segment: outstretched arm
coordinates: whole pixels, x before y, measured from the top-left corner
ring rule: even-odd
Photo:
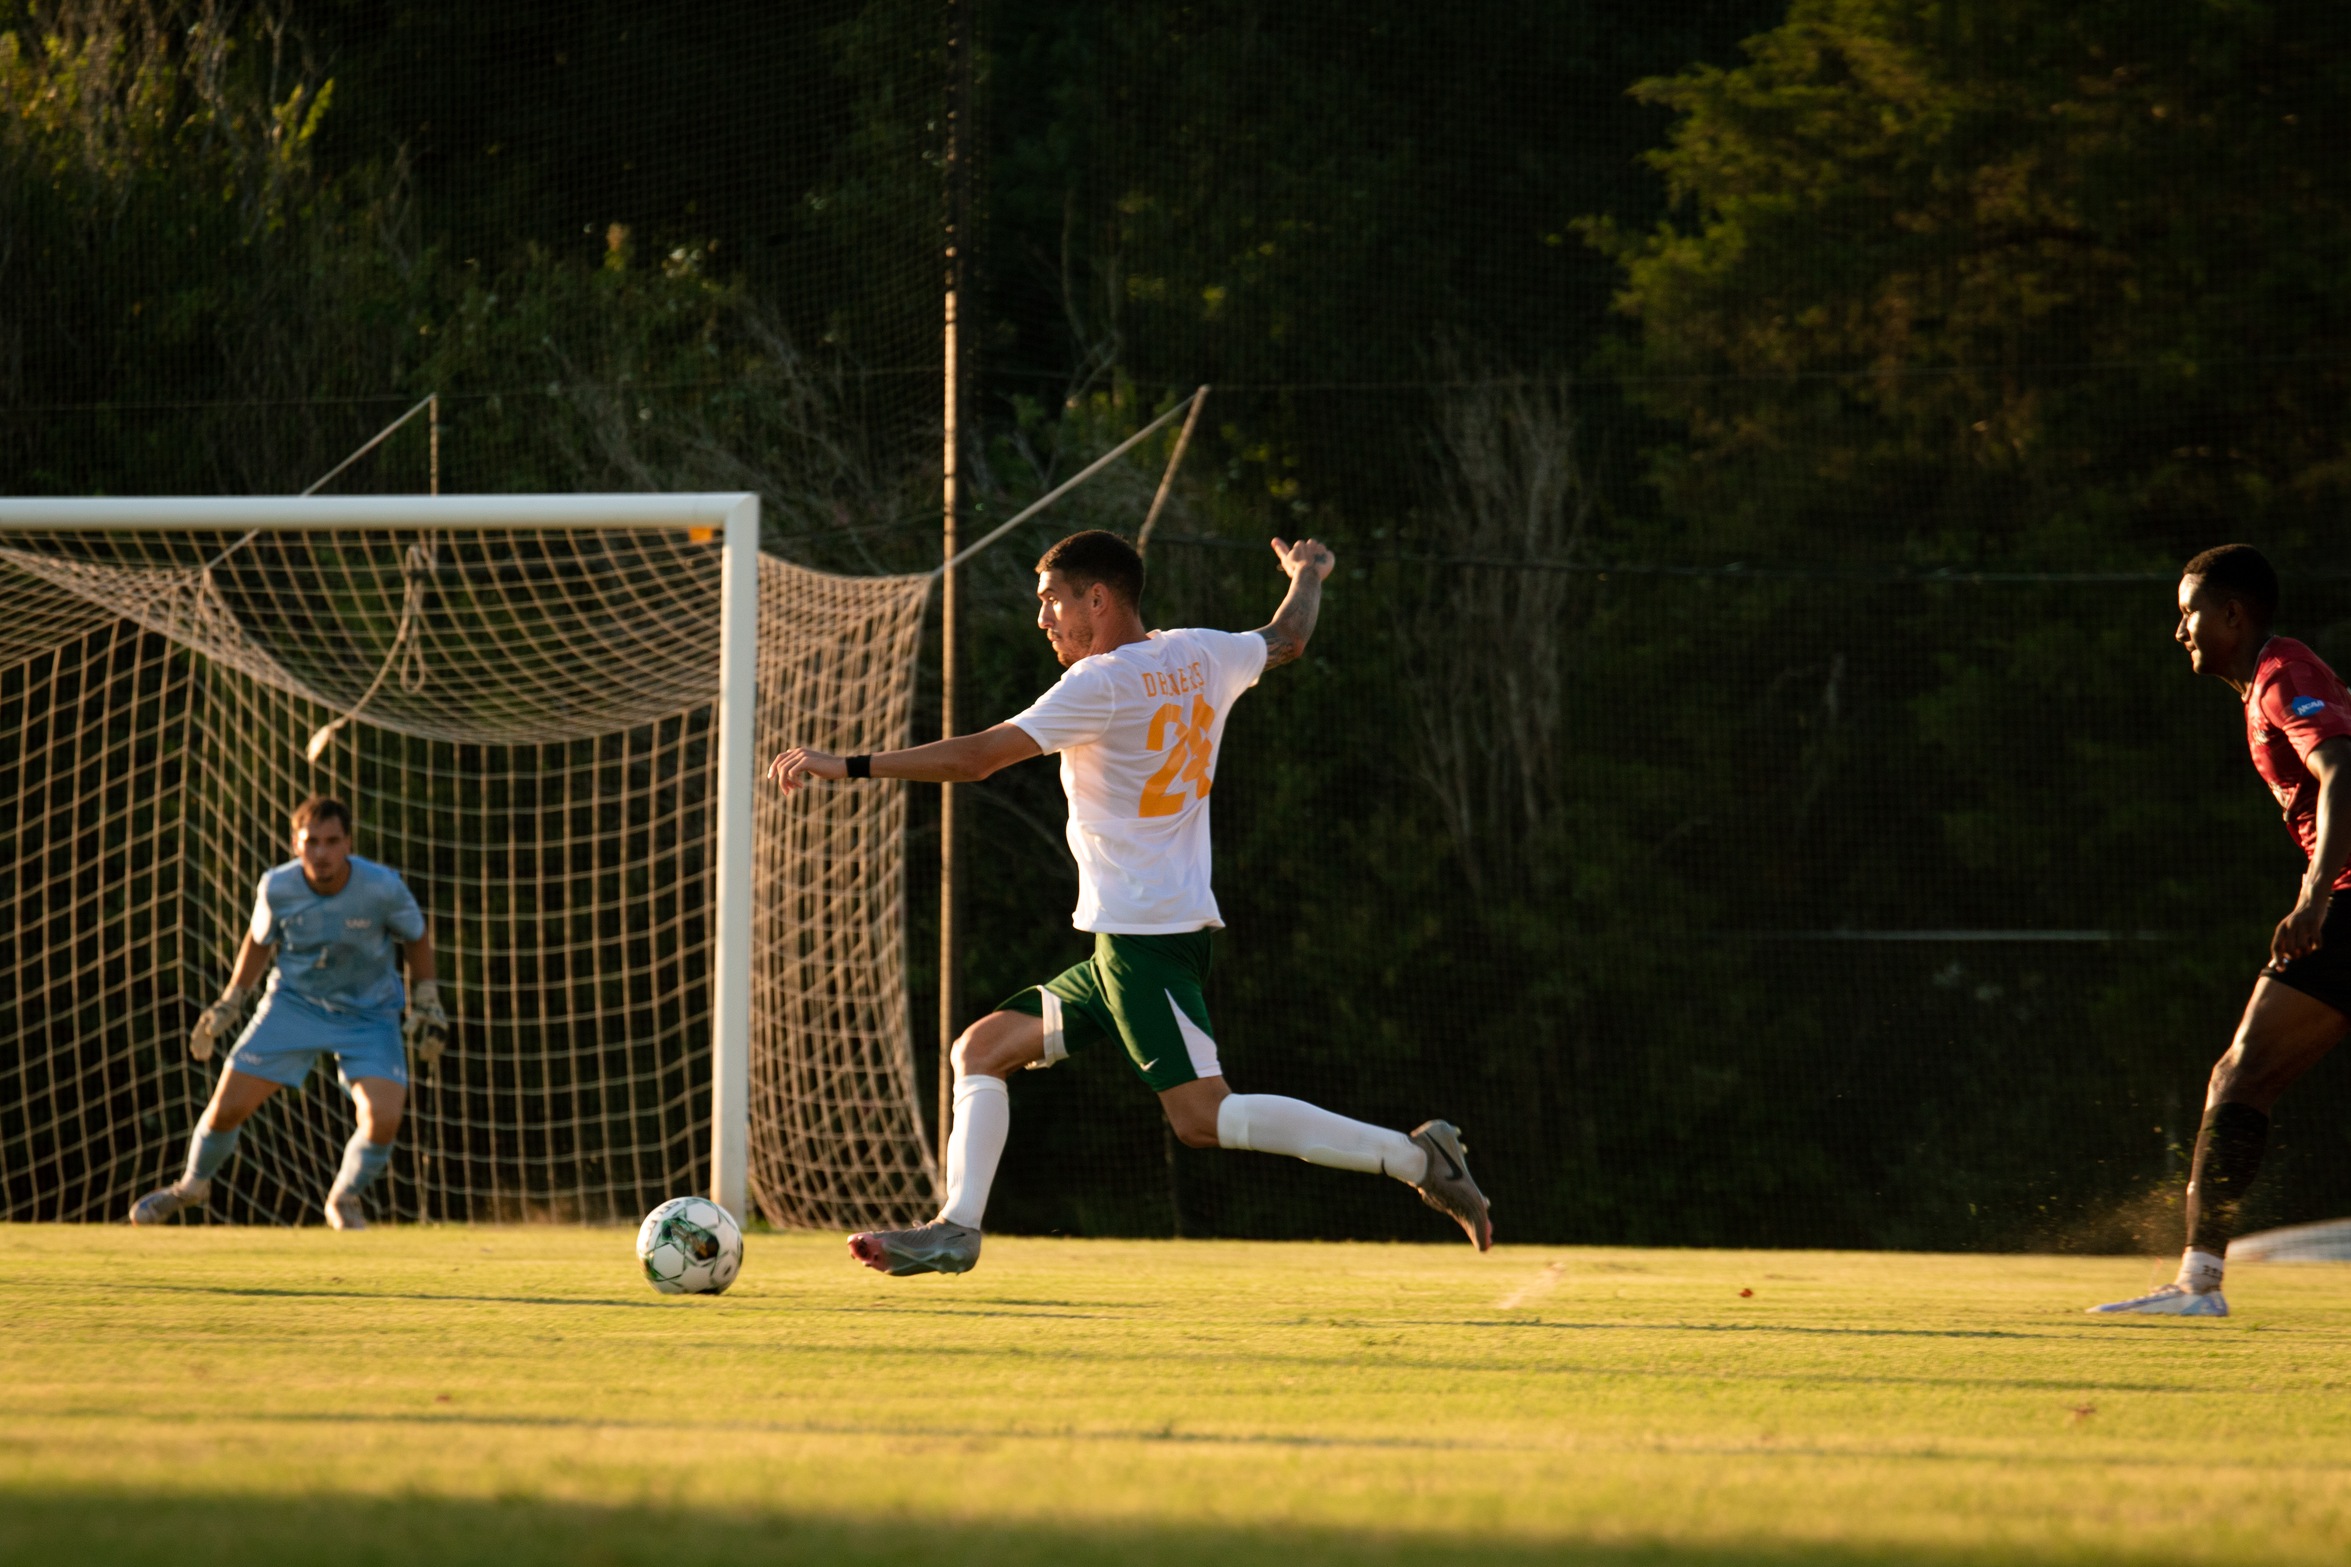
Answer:
[[[986,778],[1006,766],[1042,754],[1034,739],[1014,724],[1002,723],[980,732],[897,751],[872,754],[871,777],[934,782],[971,782]],[[797,747],[776,757],[767,774],[787,795],[811,779],[837,780],[847,777],[844,757],[806,747]]]
[[[1318,620],[1323,581],[1335,566],[1334,553],[1314,539],[1302,539],[1293,545],[1277,537],[1271,543],[1281,569],[1290,577],[1290,586],[1270,623],[1259,631],[1267,646],[1266,669],[1300,658]]]

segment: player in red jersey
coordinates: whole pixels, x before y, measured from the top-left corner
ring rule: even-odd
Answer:
[[[2227,1316],[2221,1289],[2224,1256],[2241,1203],[2259,1168],[2273,1104],[2351,1030],[2351,896],[2351,766],[2351,693],[2310,647],[2270,631],[2279,593],[2275,570],[2252,546],[2235,544],[2204,551],[2186,564],[2179,586],[2177,639],[2187,648],[2194,671],[2221,679],[2244,698],[2247,741],[2255,768],[2270,788],[2309,862],[2294,909],[2275,928],[2269,955],[2230,1046],[2213,1070],[2186,1194],[2187,1248],[2176,1281],[2144,1296],[2092,1308],[2097,1313]]]

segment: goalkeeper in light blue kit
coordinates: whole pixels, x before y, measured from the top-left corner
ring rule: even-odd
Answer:
[[[208,1107],[194,1129],[182,1178],[139,1199],[128,1216],[134,1225],[157,1224],[206,1201],[213,1177],[234,1153],[243,1122],[279,1088],[299,1086],[324,1051],[337,1056],[341,1082],[357,1107],[358,1123],[324,1204],[326,1221],[337,1230],[365,1229],[361,1194],[388,1167],[408,1094],[407,1048],[429,1066],[447,1045],[448,1021],[438,996],[429,932],[421,910],[397,871],[353,855],[351,811],[339,800],[312,796],[292,816],[294,859],[265,874],[228,988],[200,1017],[189,1039],[191,1056],[208,1061],[219,1039],[233,1030],[264,971],[276,960],[261,1006],[236,1042]],[[404,989],[397,967],[403,950],[411,983]]]

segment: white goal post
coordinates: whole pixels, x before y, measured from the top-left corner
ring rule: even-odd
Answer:
[[[927,586],[923,579],[849,579],[824,577],[760,555],[760,501],[755,494],[667,494],[61,499],[0,499],[0,556],[25,584],[24,603],[55,585],[60,605],[81,612],[84,598],[178,647],[206,647],[204,618],[236,619],[208,583],[214,567],[242,548],[248,558],[274,535],[309,534],[298,560],[314,575],[283,594],[292,603],[287,624],[313,631],[274,634],[280,644],[299,641],[301,633],[327,643],[340,633],[329,623],[339,594],[358,607],[351,614],[367,623],[367,635],[341,645],[333,683],[309,676],[275,680],[277,647],[240,624],[224,634],[249,649],[241,673],[260,666],[262,682],[295,692],[303,706],[289,706],[296,728],[324,714],[331,720],[313,729],[307,751],[312,762],[336,744],[335,734],[345,723],[399,722],[372,716],[404,699],[415,705],[423,698],[401,696],[395,674],[414,665],[417,690],[436,677],[445,683],[433,693],[461,715],[503,698],[496,690],[485,695],[483,669],[495,671],[500,642],[540,636],[534,668],[550,669],[567,657],[581,663],[549,676],[550,704],[591,698],[608,659],[615,689],[635,670],[653,669],[665,654],[661,610],[682,591],[665,582],[644,588],[624,605],[626,626],[574,628],[574,622],[595,620],[594,602],[559,625],[547,607],[584,594],[563,579],[581,575],[583,561],[613,577],[617,570],[600,559],[554,551],[517,565],[495,554],[501,536],[662,536],[698,546],[692,558],[706,561],[712,544],[718,553],[715,706],[694,755],[715,753],[706,807],[696,806],[696,822],[715,817],[708,868],[707,908],[697,902],[690,920],[695,953],[707,952],[707,971],[695,966],[697,993],[707,984],[709,1055],[707,1192],[731,1211],[747,1218],[755,1202],[782,1222],[820,1222],[835,1209],[803,1190],[797,1172],[757,1172],[753,1151],[755,947],[773,930],[799,931],[792,915],[767,916],[755,912],[754,878],[783,868],[792,852],[775,848],[773,842],[816,843],[815,855],[871,854],[881,831],[871,819],[847,829],[778,816],[764,841],[754,830],[755,802],[762,813],[787,809],[759,799],[761,772],[755,723],[762,695],[762,577],[791,572],[811,581],[808,624],[828,613],[840,616],[852,635],[885,644],[871,649],[852,643],[839,658],[854,666],[844,685],[843,707],[880,707],[859,682],[897,678],[886,666],[893,657],[909,663]],[[872,1150],[900,1133],[875,1129],[876,1114],[897,1115],[901,1097],[911,1109],[911,1066],[899,1073],[894,1057],[881,1070],[862,1063],[852,1072],[835,1065],[812,1068],[796,1056],[768,1073],[787,1082],[756,1091],[772,1095],[831,1093],[819,1077],[850,1083],[816,1112],[790,1106],[769,1112],[769,1119],[792,1123],[780,1136],[796,1150],[813,1145],[844,1149],[844,1161],[864,1160],[880,1172],[837,1211],[897,1212],[926,1200],[936,1175],[915,1113],[908,1148]],[[889,951],[873,958],[870,928],[901,916],[889,900],[902,897],[892,859],[878,891],[869,865],[853,893],[850,914],[799,923],[861,926],[841,939],[809,938],[801,972],[812,977],[804,984],[761,977],[762,1007],[802,1013],[801,1035],[842,1031],[843,1003],[838,996],[809,998],[800,992],[840,988],[825,970],[839,951],[852,946],[875,964],[898,961],[893,932]],[[444,578],[462,570],[478,581],[500,571],[524,587],[499,594],[464,632],[474,645],[457,647],[458,634],[443,627],[429,653],[453,667],[469,659],[455,676],[430,670],[416,562],[419,547],[430,562],[436,536],[443,541],[435,570]],[[293,568],[249,566],[241,602],[261,602]],[[271,782],[290,788],[308,774],[283,739],[273,741]],[[766,656],[770,672],[817,663],[817,656],[779,646],[772,624]],[[12,638],[0,626],[0,640],[10,662],[51,634],[45,622]],[[42,599],[35,613],[12,601],[0,601],[0,617],[40,620],[50,606]],[[655,584],[662,566],[618,567],[617,576]],[[665,694],[685,678],[666,666],[646,680]],[[372,548],[376,558],[361,589],[349,586],[359,573],[349,564]],[[592,1107],[577,1110],[574,1131],[598,1114],[625,1120],[626,1112]],[[565,1081],[549,1090],[593,1099],[597,1087]],[[177,556],[155,543],[109,545],[108,538],[172,539]],[[420,770],[437,781],[463,764],[438,760]],[[467,565],[453,566],[459,538],[473,541]],[[184,1137],[185,1125],[155,1131],[146,1141]],[[265,805],[281,823],[290,800],[269,800]],[[402,608],[401,550],[407,551],[407,608]],[[385,536],[424,538],[425,544],[386,545]],[[362,852],[367,852],[367,807],[360,804]],[[524,691],[511,702],[518,713],[535,697]],[[524,724],[516,748],[537,745]],[[490,754],[478,740],[471,751],[448,752],[453,756]],[[153,609],[137,599],[152,579]],[[631,980],[639,991],[656,982],[642,973]],[[15,1134],[38,1144],[43,1134],[35,1128]],[[104,591],[84,587],[82,579],[103,580]],[[477,1137],[508,1135],[503,1127],[487,1133],[474,1127]],[[261,866],[244,867],[246,888]],[[185,587],[204,578],[203,596]],[[61,609],[53,616],[62,626],[72,618]],[[561,983],[560,951],[552,959]],[[452,788],[470,787],[476,780],[459,780]],[[140,1051],[159,1048],[134,1040]],[[166,590],[181,596],[166,604]],[[44,556],[34,541],[51,548]]]

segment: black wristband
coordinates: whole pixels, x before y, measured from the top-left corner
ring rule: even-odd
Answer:
[[[872,758],[870,754],[850,755],[845,760],[846,777],[850,779],[867,779],[871,777],[871,764]]]

